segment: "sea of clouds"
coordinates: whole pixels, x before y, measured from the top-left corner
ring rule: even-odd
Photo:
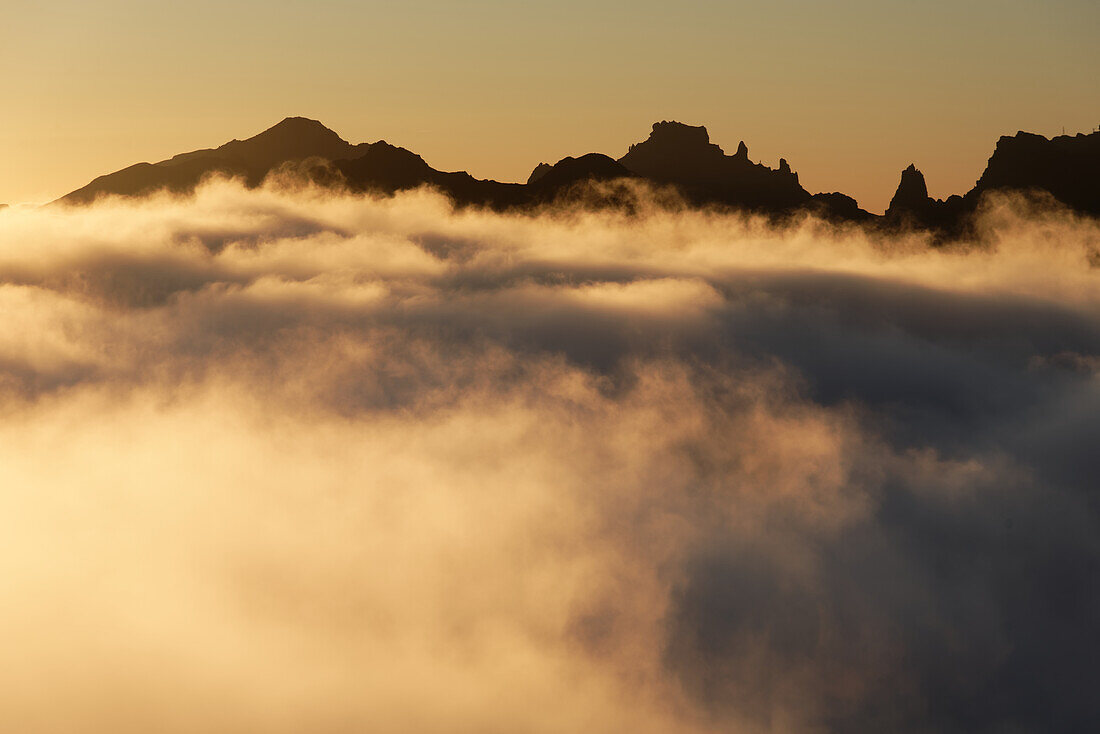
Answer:
[[[640,204],[634,212],[557,209],[517,215],[461,210],[427,190],[381,199],[213,180],[191,197],[103,201],[91,207],[15,207],[0,211],[0,630],[0,730],[27,733],[619,733],[1075,732],[1100,729],[1100,248],[1099,224],[1005,199],[986,202],[974,242],[932,249],[921,235],[876,235],[807,218],[780,226],[749,217]]]

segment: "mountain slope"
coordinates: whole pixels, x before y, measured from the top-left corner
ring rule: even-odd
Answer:
[[[233,140],[215,149],[203,149],[181,154],[157,163],[140,163],[97,178],[85,186],[63,197],[60,201],[68,203],[89,203],[99,196],[111,194],[132,196],[146,194],[161,189],[183,193],[194,188],[203,177],[215,173],[244,177],[249,185],[258,185],[269,172],[284,162],[308,159],[314,157],[336,159],[352,157],[363,152],[366,146],[350,144],[318,121],[297,117],[288,117],[268,130],[245,140]]]
[[[335,162],[334,168],[342,174],[344,184],[354,190],[390,194],[427,185],[437,189],[448,195],[459,205],[479,205],[505,208],[522,203],[524,185],[476,179],[465,172],[442,172],[431,167],[418,155],[408,150],[380,141],[369,146],[365,153],[358,157]]]

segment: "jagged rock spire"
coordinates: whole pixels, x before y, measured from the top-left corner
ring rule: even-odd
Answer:
[[[913,211],[922,209],[926,207],[930,199],[925,179],[921,171],[911,163],[902,173],[898,187],[889,205],[888,212],[895,211]]]

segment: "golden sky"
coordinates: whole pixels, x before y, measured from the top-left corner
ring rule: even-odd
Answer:
[[[5,71],[0,122],[0,202],[45,201],[64,194],[102,173],[255,134],[290,114],[317,118],[354,143],[384,139],[420,153],[434,167],[504,180],[524,180],[536,163],[597,150],[618,157],[660,118],[707,125],[713,140],[732,152],[743,138],[752,158],[774,166],[786,156],[809,192],[844,190],[874,212],[885,208],[903,168],[912,161],[925,172],[933,196],[966,191],[980,174],[998,136],[1023,129],[1048,135],[1091,130],[1100,122],[1100,4],[1086,0],[960,0],[819,2],[807,0],[759,2],[565,0],[553,3],[421,0],[399,2],[207,0],[176,4],[123,0],[35,2],[5,3],[0,31],[0,67]]]

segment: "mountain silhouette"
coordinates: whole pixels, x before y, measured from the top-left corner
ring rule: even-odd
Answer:
[[[140,163],[101,177],[57,200],[67,204],[86,204],[103,195],[139,196],[162,189],[182,193],[190,191],[205,177],[214,173],[241,178],[247,186],[256,186],[286,163],[299,163],[297,169],[319,184],[384,195],[428,185],[451,197],[458,206],[483,206],[501,210],[537,206],[573,197],[590,182],[636,179],[676,189],[689,204],[736,208],[782,217],[806,210],[834,221],[878,223],[894,228],[926,228],[948,233],[960,232],[986,192],[1009,190],[1044,191],[1076,211],[1100,217],[1100,132],[1050,138],[1023,132],[1001,138],[975,187],[963,196],[954,195],[943,201],[930,198],[923,174],[912,164],[904,171],[886,214],[881,218],[862,210],[854,199],[840,192],[809,194],[784,158],[775,169],[750,160],[748,147],[742,140],[732,156],[711,140],[706,128],[673,121],[656,122],[647,140],[632,145],[618,161],[599,153],[564,158],[555,164],[539,163],[524,184],[477,179],[466,172],[444,172],[433,168],[416,153],[384,142],[351,144],[317,120],[291,116],[252,138],[231,141],[218,147],[184,153],[157,163]],[[589,199],[599,205],[620,206],[624,197],[603,193]]]
[[[901,180],[897,189],[891,200],[888,210],[913,210],[923,208],[930,199],[924,175],[911,163],[902,173]]]
[[[749,160],[747,147],[742,140],[734,156],[727,156],[721,147],[711,142],[706,128],[686,125],[678,122],[663,121],[654,124],[650,136],[646,141],[633,145],[619,161],[629,171],[654,182],[677,185],[695,203],[723,203],[745,208],[778,211],[791,209],[808,202],[812,196],[798,183],[798,178],[783,158],[777,170]]]
[[[528,185],[536,189],[547,190],[559,190],[583,181],[602,181],[634,177],[633,173],[618,162],[605,155],[597,153],[590,153],[578,158],[568,157],[549,167],[544,168],[541,174],[533,181],[529,180]]]
[[[300,117],[288,117],[266,131],[245,140],[234,140],[214,149],[204,149],[181,154],[155,164],[141,163],[95,179],[87,185],[64,196],[60,201],[71,203],[89,203],[100,195],[111,194],[131,196],[147,194],[163,188],[173,192],[185,192],[194,188],[203,177],[215,173],[243,177],[250,186],[257,186],[270,171],[282,163],[316,157],[331,159],[350,158],[362,153],[366,146],[350,144],[320,122]]]
[[[912,164],[902,172],[901,179],[884,217],[885,224],[897,228],[925,228],[953,234],[962,233],[985,194],[1000,191],[1015,191],[1033,194],[1044,192],[1071,209],[1092,216],[1100,216],[1100,132],[1050,138],[1021,131],[1014,136],[1002,136],[976,185],[963,196],[953,195],[944,200],[936,200],[929,196],[923,174]]]
[[[902,173],[898,187],[890,202],[884,218],[887,224],[896,227],[952,230],[960,224],[965,210],[965,203],[962,197],[954,195],[945,200],[936,200],[929,195],[925,179],[920,170],[911,163]]]
[[[635,145],[618,161],[600,153],[565,158],[553,165],[540,163],[524,185],[476,179],[467,173],[437,171],[415,153],[383,141],[352,145],[317,121],[294,116],[251,138],[231,141],[217,148],[193,151],[156,163],[140,163],[101,177],[61,198],[61,203],[84,204],[104,195],[138,196],[164,189],[173,192],[190,192],[206,175],[219,174],[242,178],[248,187],[259,185],[269,173],[287,162],[320,159],[307,170],[314,182],[386,194],[427,185],[448,194],[458,205],[477,205],[503,209],[551,203],[585,182],[635,178],[676,187],[690,203],[717,204],[774,213],[786,213],[811,202],[821,212],[842,218],[868,216],[849,197],[824,195],[816,201],[802,187],[784,159],[777,170],[750,161],[743,141],[733,157],[711,142],[706,129],[675,122],[657,122],[649,139]],[[615,196],[603,200],[615,204]]]
[[[496,208],[506,208],[519,205],[524,201],[524,185],[477,179],[466,172],[442,172],[431,167],[418,155],[406,149],[381,141],[367,146],[365,154],[351,159],[334,161],[333,167],[341,176],[342,184],[355,191],[389,194],[422,186],[430,186],[446,194],[459,205],[478,205]]]
[[[532,172],[528,178],[526,184],[532,184],[541,178],[551,170],[552,166],[544,162],[540,162]]]
[[[1100,133],[1065,135],[1049,139],[1042,136],[1020,131],[1014,136],[1001,136],[984,172],[966,198],[973,202],[985,192],[1004,190],[1044,190],[1070,208],[1095,216],[1100,216]]]
[[[836,222],[873,222],[879,218],[875,215],[860,208],[856,199],[840,192],[821,192],[813,195],[808,203],[802,205],[801,209],[808,211],[820,217]]]

